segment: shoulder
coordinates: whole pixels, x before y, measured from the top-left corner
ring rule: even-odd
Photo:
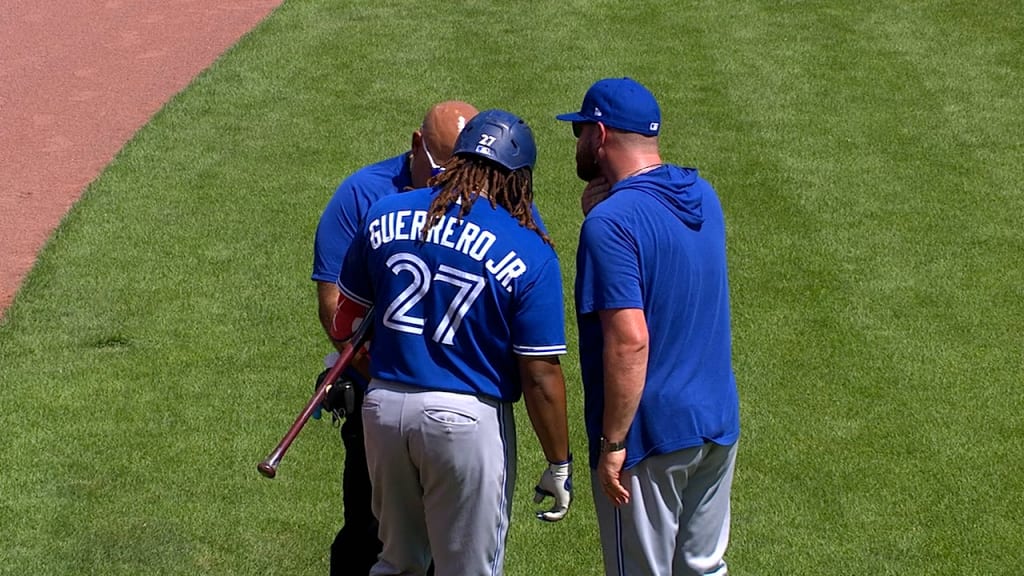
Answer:
[[[545,242],[539,234],[522,226],[517,222],[513,222],[515,229],[512,246],[516,252],[530,268],[534,272],[539,275],[554,274],[560,275],[560,265],[558,253],[552,246]]]
[[[373,203],[367,212],[367,218],[372,219],[379,215],[400,210],[414,210],[419,209],[426,210],[429,206],[432,196],[432,189],[428,188],[423,188],[414,190],[402,191],[382,197]]]
[[[592,220],[596,222],[609,221],[622,221],[638,211],[651,209],[651,197],[645,193],[645,186],[641,183],[631,183],[627,185],[618,185],[613,188],[610,196],[592,208],[591,212],[585,218],[584,222]]]
[[[352,176],[367,180],[380,179],[392,180],[407,171],[408,165],[408,152],[404,152],[400,154],[366,166],[356,171]]]
[[[529,250],[531,254],[546,255],[556,255],[555,250],[542,239],[541,235],[525,226],[503,206],[491,207],[486,199],[480,198],[473,207],[474,215],[488,214],[487,221],[492,228],[499,230],[504,235],[515,239],[516,244],[520,246],[521,251]],[[549,234],[535,202],[531,207],[532,220],[535,226],[544,234]]]
[[[610,197],[592,209],[590,213],[584,218],[581,228],[581,234],[600,235],[628,229],[632,214],[637,210],[637,198],[616,198]]]
[[[518,222],[516,228],[518,237],[514,241],[520,254],[524,254],[534,262],[538,264],[546,264],[553,261],[557,264],[558,259],[558,255],[555,249],[550,245],[544,242],[543,238],[534,231],[518,225]]]
[[[334,197],[342,201],[349,200],[357,201],[362,200],[373,202],[383,197],[400,191],[408,184],[407,165],[407,152],[399,155],[361,168],[343,180],[336,189]]]

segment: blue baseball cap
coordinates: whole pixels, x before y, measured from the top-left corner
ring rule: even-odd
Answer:
[[[653,94],[640,83],[628,77],[602,79],[593,84],[585,94],[580,111],[558,115],[557,120],[572,122],[600,123],[621,130],[651,136],[658,135],[661,123],[660,108]]]

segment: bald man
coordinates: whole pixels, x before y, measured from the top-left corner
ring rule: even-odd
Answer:
[[[419,129],[412,132],[410,151],[360,169],[341,182],[321,216],[315,237],[312,279],[317,283],[319,319],[325,331],[329,333],[339,294],[337,284],[343,259],[370,206],[380,198],[396,193],[427,186],[428,180],[442,170],[441,165],[450,158],[457,136],[468,121],[478,113],[476,108],[463,101],[445,101],[432,106],[427,112]],[[367,575],[375,562],[382,546],[377,536],[378,524],[371,511],[371,487],[367,467],[361,413],[358,406],[366,380],[357,369],[346,370],[345,378],[355,383],[356,405],[349,407],[340,431],[345,450],[343,485],[344,523],[331,548],[331,575]],[[333,364],[333,355],[324,361]],[[343,387],[336,385],[331,389],[340,391]],[[329,402],[327,409],[338,409]]]

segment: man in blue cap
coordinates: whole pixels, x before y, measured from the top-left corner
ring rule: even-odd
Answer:
[[[662,162],[659,150],[660,108],[650,91],[630,77],[599,80],[588,90],[579,111],[556,117],[572,123],[576,141],[577,175],[587,183],[583,205],[586,216],[580,233],[575,290],[581,368],[594,496],[607,575],[726,575],[724,556],[729,534],[730,497],[739,431],[738,395],[731,360],[730,318],[723,211],[713,187],[694,170]]]

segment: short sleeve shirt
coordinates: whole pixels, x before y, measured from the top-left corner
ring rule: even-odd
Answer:
[[[374,308],[374,347],[370,370],[374,377],[432,389],[487,396],[506,402],[516,401],[521,395],[517,356],[551,356],[565,353],[564,310],[560,267],[555,251],[535,232],[520,225],[503,207],[492,208],[486,199],[478,199],[464,218],[458,219],[459,206],[453,206],[422,238],[420,234],[435,190],[426,188],[382,199],[373,206],[345,259],[338,287],[345,296]]]

